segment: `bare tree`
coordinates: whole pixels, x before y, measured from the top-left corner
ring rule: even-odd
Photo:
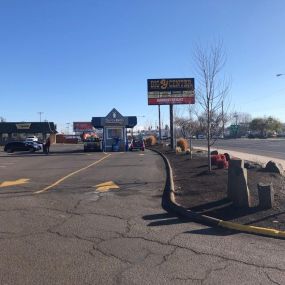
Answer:
[[[0,122],[6,122],[6,119],[4,117],[0,116]]]
[[[230,83],[223,78],[221,73],[225,63],[225,55],[222,42],[214,43],[210,48],[207,49],[197,46],[195,52],[195,60],[197,68],[198,77],[197,78],[198,88],[196,88],[196,94],[197,100],[201,107],[206,118],[207,149],[208,151],[208,171],[211,172],[212,168],[211,164],[210,149],[214,142],[213,138],[213,134],[224,120],[224,104],[229,91]]]

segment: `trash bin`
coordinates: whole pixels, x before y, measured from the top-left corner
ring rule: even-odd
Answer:
[[[121,139],[119,138],[114,138],[113,141],[112,147],[112,151],[116,152],[120,151],[120,143]]]

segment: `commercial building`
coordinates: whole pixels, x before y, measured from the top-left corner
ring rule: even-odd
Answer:
[[[56,129],[56,125],[52,122],[0,122],[0,144],[4,144],[8,142],[8,141],[23,140],[27,137],[30,136],[37,136],[39,140],[44,140],[49,136],[57,133]]]
[[[114,107],[106,117],[92,117],[92,125],[97,129],[103,129],[103,147],[104,151],[124,151],[128,149],[127,130],[129,128],[133,128],[137,123],[137,116],[122,116]]]

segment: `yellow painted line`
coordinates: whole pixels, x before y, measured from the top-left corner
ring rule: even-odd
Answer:
[[[285,238],[285,231],[280,231],[275,229],[267,228],[252,226],[243,225],[231,222],[221,220],[218,225],[225,228],[237,230],[246,232],[251,233],[266,235],[277,237],[281,237]]]
[[[54,187],[62,182],[68,178],[74,175],[91,167],[99,163],[110,156],[112,154],[110,154],[93,163],[89,165],[71,173],[58,180],[52,184],[41,190],[34,192],[34,194],[39,194],[45,192],[50,189]]]
[[[98,184],[93,187],[96,187],[96,191],[101,192],[106,192],[110,190],[111,189],[117,189],[121,188],[112,181],[107,181],[109,182],[105,182],[100,184]]]
[[[12,186],[25,184],[29,182],[30,179],[22,178],[20,179],[19,179],[12,181],[5,181],[1,183],[0,184],[0,188]]]

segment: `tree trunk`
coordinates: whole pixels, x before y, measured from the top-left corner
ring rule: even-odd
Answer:
[[[211,162],[210,147],[210,111],[208,107],[207,114],[207,118],[208,116],[207,121],[207,143],[208,159],[208,172],[210,173],[212,170]]]
[[[192,159],[192,135],[190,135],[189,143],[190,155],[189,153],[190,156],[191,161]]]

